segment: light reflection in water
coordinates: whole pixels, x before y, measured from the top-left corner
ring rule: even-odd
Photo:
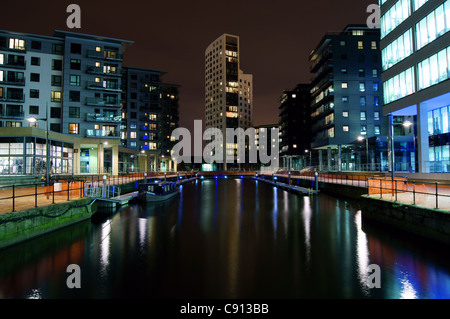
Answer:
[[[304,243],[305,241],[306,251],[306,264],[309,268],[310,263],[311,243],[311,234],[310,236],[311,224],[312,213],[311,204],[311,198],[309,197],[304,196],[303,198],[304,202],[303,211],[303,220],[305,236]]]
[[[354,222],[356,226],[356,241],[357,259],[358,275],[360,282],[361,287],[365,296],[369,296],[370,292],[367,284],[368,280],[369,253],[367,237],[366,235],[362,230],[362,221],[361,210],[358,210],[355,214],[354,218]]]
[[[278,189],[277,187],[273,187],[273,203],[272,220],[274,231],[274,237],[276,240],[277,236],[277,228],[278,210]]]
[[[109,262],[110,251],[111,235],[111,221],[108,221],[102,228],[100,234],[101,238],[100,247],[100,258],[101,274],[106,276],[107,274],[107,270]]]

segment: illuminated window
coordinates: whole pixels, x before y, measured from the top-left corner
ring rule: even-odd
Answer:
[[[358,41],[358,49],[360,50],[364,49],[363,41]]]
[[[54,102],[61,102],[61,92],[59,91],[51,91],[51,101]]]
[[[341,86],[344,90],[345,89],[348,87],[348,83],[346,82],[342,82]]]
[[[365,92],[365,83],[361,82],[359,86],[359,91],[361,92]]]
[[[371,44],[371,48],[372,50],[376,50],[377,48],[377,42],[376,41],[372,41]]]
[[[4,54],[0,54],[0,65],[3,65],[4,63]]]
[[[350,131],[349,130],[349,126],[348,125],[344,125],[343,127],[343,131],[346,132]]]
[[[130,133],[130,138],[135,139],[136,137],[136,133],[137,132],[133,131],[131,132]]]
[[[374,128],[374,133],[375,135],[379,135],[381,134],[380,130],[380,126],[379,125],[375,125]]]
[[[101,47],[98,46],[94,49],[98,52],[101,52]]]
[[[9,48],[12,49],[21,50],[25,50],[25,42],[24,40],[11,38],[9,42]]]
[[[366,119],[366,112],[365,111],[361,111],[360,114],[360,120],[365,121]]]
[[[79,124],[77,123],[69,123],[69,134],[79,134]]]
[[[349,112],[347,111],[343,111],[342,114],[343,117],[348,118],[349,114]]]
[[[367,126],[366,125],[362,125],[361,128],[361,135],[366,135],[367,131]]]
[[[380,112],[376,111],[375,113],[374,111],[374,120],[379,120],[380,118]]]

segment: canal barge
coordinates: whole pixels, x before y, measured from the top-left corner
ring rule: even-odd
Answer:
[[[139,200],[147,202],[154,202],[163,201],[176,196],[180,193],[176,182],[152,182],[150,183],[145,183],[139,184],[139,192],[138,196]]]

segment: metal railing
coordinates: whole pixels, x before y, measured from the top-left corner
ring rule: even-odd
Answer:
[[[103,187],[106,182],[108,196],[119,196],[121,191],[119,185],[124,185],[130,183],[134,183],[145,180],[149,181],[158,180],[175,181],[195,176],[195,172],[159,172],[137,173],[124,174],[116,176],[96,175],[79,177],[75,180],[69,176],[65,177],[60,176],[53,184],[48,186],[41,182],[31,184],[0,186],[0,214],[55,204],[87,197],[103,197]]]
[[[416,205],[431,208],[447,210],[450,210],[450,184],[445,183],[422,181],[409,181],[405,178],[394,178],[394,181],[390,178],[373,177],[369,179],[368,195],[375,197],[385,199],[401,203]]]

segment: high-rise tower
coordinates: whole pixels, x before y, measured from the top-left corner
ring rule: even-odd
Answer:
[[[223,34],[209,45],[205,52],[205,110],[206,128],[217,128],[222,131],[223,139],[221,144],[224,156],[223,165],[224,171],[234,164],[227,162],[226,155],[235,157],[233,163],[237,163],[237,155],[238,143],[243,142],[235,140],[233,143],[226,143],[226,128],[241,128],[245,130],[253,125],[253,80],[252,75],[243,73],[240,69],[239,37],[227,34]]]

